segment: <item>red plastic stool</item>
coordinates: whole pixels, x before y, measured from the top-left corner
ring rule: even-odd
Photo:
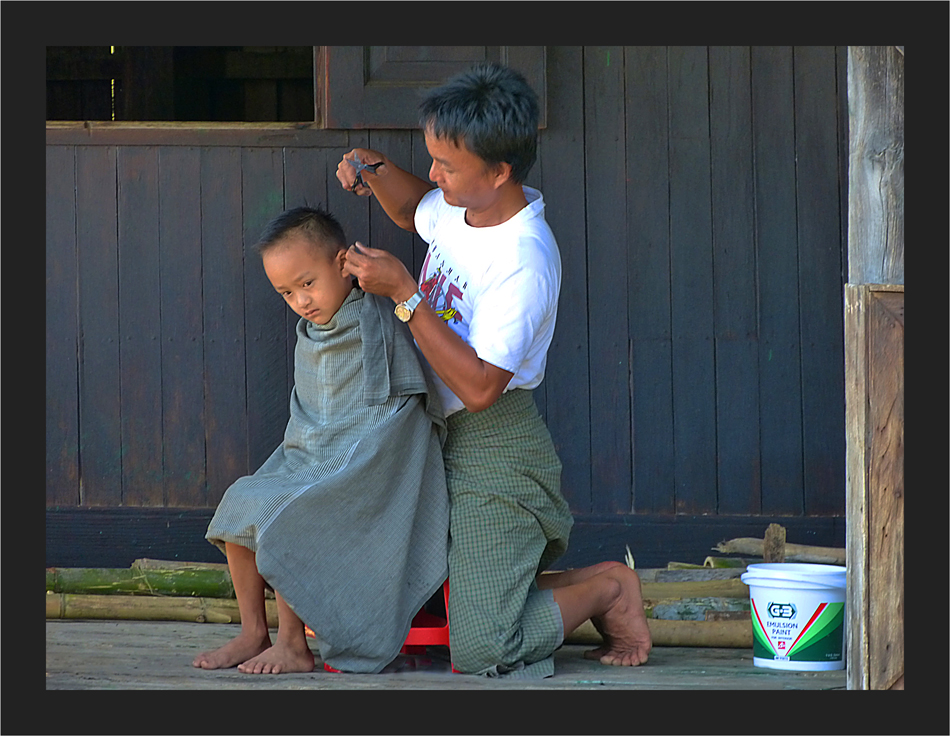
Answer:
[[[429,613],[423,608],[414,617],[404,645],[400,650],[401,654],[410,655],[424,654],[426,646],[434,646],[438,645],[449,646],[449,624],[447,618],[449,591],[449,582],[447,579],[443,584],[443,596],[446,613],[445,618]],[[329,672],[340,672],[328,664],[324,663],[324,669]],[[314,633],[309,627],[305,627],[306,636],[315,637]],[[452,667],[453,672],[457,671]]]
[[[429,613],[423,608],[415,615],[401,653],[409,655],[424,654],[426,646],[449,645],[449,627],[447,617],[449,590],[449,583],[447,579],[443,584],[443,597],[446,613],[445,618]]]

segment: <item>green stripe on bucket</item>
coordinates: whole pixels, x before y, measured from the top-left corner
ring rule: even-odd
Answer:
[[[843,655],[844,613],[844,603],[830,603],[820,620],[815,622],[821,624],[820,628],[806,641],[801,641],[789,658],[793,661],[806,661],[810,662],[831,661],[840,661]]]
[[[840,626],[844,615],[844,602],[824,604],[805,628],[790,648],[788,654],[790,658],[815,644],[817,639],[829,635],[836,625]]]
[[[812,635],[808,634],[809,630],[829,604],[823,602],[817,608],[800,632],[798,636],[792,643],[788,651],[789,657],[800,641],[804,638],[810,639]]]

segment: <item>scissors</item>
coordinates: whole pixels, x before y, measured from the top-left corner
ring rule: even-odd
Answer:
[[[375,173],[376,169],[384,163],[383,161],[373,164],[365,164],[360,161],[358,154],[354,154],[354,160],[350,160],[351,165],[357,169],[357,175],[353,187],[353,192],[359,186],[367,186],[362,177],[362,170],[369,169]]]

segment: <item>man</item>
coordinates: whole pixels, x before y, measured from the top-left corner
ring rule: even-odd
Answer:
[[[357,243],[347,251],[346,267],[365,291],[392,298],[432,371],[447,415],[448,435],[443,451],[450,499],[449,614],[453,665],[461,672],[492,675],[551,676],[554,652],[572,630],[590,618],[604,637],[604,646],[587,654],[605,664],[634,666],[646,662],[651,646],[637,575],[620,562],[605,562],[585,569],[540,575],[565,550],[572,520],[560,490],[560,463],[529,391],[541,382],[555,322],[561,272],[557,244],[544,219],[541,193],[522,184],[536,157],[538,107],[534,93],[518,73],[496,65],[481,65],[431,92],[421,105],[421,123],[432,162],[429,177],[437,188],[395,165],[380,152],[358,148],[344,155],[336,175],[344,188],[375,198],[399,227],[419,234],[430,246],[418,282],[392,254]],[[358,164],[379,166],[358,171]]]

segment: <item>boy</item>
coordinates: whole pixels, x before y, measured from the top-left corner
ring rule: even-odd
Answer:
[[[255,474],[238,479],[225,493],[205,536],[226,553],[241,616],[241,633],[221,648],[197,656],[193,666],[209,669],[237,666],[241,672],[256,674],[312,671],[315,662],[305,637],[304,622],[314,631],[322,660],[339,671],[376,673],[396,657],[407,635],[414,615],[447,577],[448,502],[441,452],[445,424],[437,397],[427,383],[410,336],[384,301],[357,288],[345,268],[346,241],[340,224],[325,211],[301,207],[286,211],[269,224],[257,246],[268,279],[298,316],[294,387],[284,441]],[[271,646],[264,608],[264,585],[274,589],[279,617],[277,641]]]

